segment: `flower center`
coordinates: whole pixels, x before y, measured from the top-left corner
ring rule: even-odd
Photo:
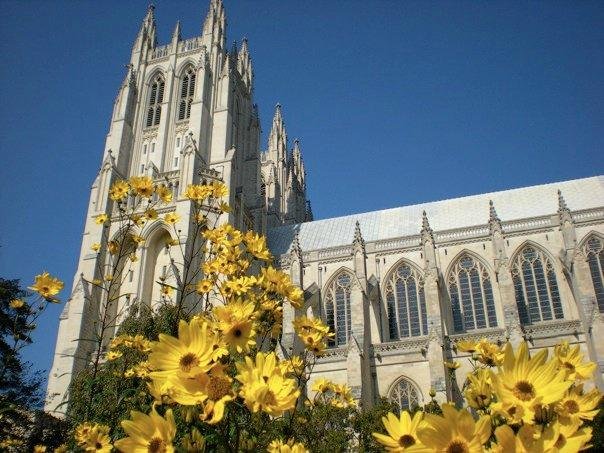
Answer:
[[[272,406],[276,405],[277,401],[275,396],[273,392],[270,390],[268,390],[265,395],[265,406]]]
[[[446,453],[469,453],[470,450],[469,450],[467,442],[463,440],[457,438],[450,442],[446,449]]]
[[[237,338],[241,337],[242,336],[242,332],[240,328],[236,328],[233,333],[233,335]]]
[[[227,395],[231,389],[230,382],[225,377],[220,377],[210,376],[210,380],[207,387],[207,391],[208,397],[212,400],[216,401]]]
[[[167,450],[167,446],[164,440],[156,437],[152,439],[151,440],[148,445],[148,452],[151,453],[165,453]]]
[[[565,368],[569,371],[573,372],[575,371],[575,367],[573,363],[569,362],[564,362],[563,364],[564,368]]]
[[[526,381],[518,381],[515,386],[513,390],[514,395],[519,399],[523,401],[529,401],[535,397],[535,390],[534,386],[530,383]]]
[[[196,355],[192,353],[188,353],[181,357],[181,358],[179,363],[182,371],[185,372],[190,372],[191,368],[198,365],[199,361]]]
[[[95,448],[96,450],[100,450],[103,446],[100,442],[96,442],[95,444]]]
[[[564,404],[566,410],[572,414],[579,412],[580,408],[577,402],[573,400],[567,400]]]
[[[415,438],[410,435],[406,434],[400,437],[398,442],[401,447],[405,448],[415,444]]]

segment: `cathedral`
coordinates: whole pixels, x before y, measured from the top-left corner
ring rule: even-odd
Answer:
[[[431,389],[439,401],[458,399],[469,363],[456,347],[457,340],[486,338],[496,343],[528,341],[531,349],[548,348],[563,340],[580,345],[585,356],[599,365],[595,381],[601,387],[604,368],[604,176],[515,189],[314,221],[306,191],[305,168],[298,141],[289,146],[281,105],[276,106],[266,149],[260,141],[260,121],[253,97],[253,68],[247,42],[226,49],[226,13],[221,0],[212,0],[199,37],[183,40],[177,23],[169,43],[158,46],[153,6],[149,7],[133,45],[127,72],[117,94],[99,171],[92,185],[79,260],[71,295],[61,315],[53,364],[49,374],[46,410],[63,413],[71,379],[88,363],[100,309],[94,302],[97,289],[88,282],[101,277],[108,251],[91,252],[91,246],[121,233],[115,221],[107,229],[95,222],[96,215],[117,212],[108,190],[114,181],[144,174],[169,186],[174,199],[157,211],[176,213],[186,220],[191,214],[190,201],[182,195],[187,185],[221,180],[228,186],[231,211],[220,218],[245,231],[251,229],[264,233],[277,264],[304,290],[305,304],[301,309],[286,308],[279,353],[284,354],[300,349],[290,322],[299,313],[320,317],[336,332],[326,354],[317,361],[310,381],[322,376],[348,385],[365,408],[383,396],[406,408],[427,403]],[[121,280],[119,310],[136,302],[151,303],[160,297],[155,281],[174,265],[162,250],[174,233],[160,220],[143,227],[140,258]],[[453,378],[443,362],[457,359],[462,365]],[[179,223],[181,239],[186,246],[188,221]]]

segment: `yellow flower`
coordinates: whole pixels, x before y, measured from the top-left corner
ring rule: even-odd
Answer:
[[[117,241],[113,240],[108,242],[108,249],[109,253],[113,255],[117,253],[119,249],[119,244]]]
[[[331,381],[324,378],[318,378],[313,384],[311,388],[311,390],[319,393],[325,393],[329,391],[333,391],[333,385],[334,385]]]
[[[220,202],[219,205],[219,210],[224,213],[228,213],[231,212],[231,208],[229,204],[225,202]]]
[[[93,252],[98,252],[100,250],[101,244],[99,243],[93,243],[91,246],[91,250],[95,251]]]
[[[131,262],[135,262],[138,261],[138,258],[136,254],[135,253],[131,253],[129,256],[129,258]]]
[[[47,451],[47,447],[43,445],[36,445],[35,447],[34,445],[33,453],[43,453]]]
[[[246,405],[253,412],[263,411],[273,416],[280,416],[286,411],[293,409],[300,392],[297,388],[295,380],[283,377],[278,366],[275,353],[266,354],[258,351],[254,362],[250,357],[245,357],[245,363],[236,363],[237,369],[239,373],[236,377],[238,381],[242,383],[240,394],[244,399]]]
[[[449,452],[482,453],[483,449],[482,446],[489,439],[491,432],[491,421],[489,416],[483,416],[476,423],[468,411],[464,410],[459,411],[451,404],[442,404],[443,416],[439,416],[431,414],[426,414],[423,422],[417,431],[417,436],[423,445],[436,451]]]
[[[131,235],[131,237],[132,241],[136,243],[138,245],[144,244],[145,240],[146,239],[142,236],[138,235]]]
[[[159,286],[161,286],[160,294],[164,296],[169,297],[171,296],[174,290],[171,286],[164,284],[163,284]]]
[[[303,443],[297,443],[292,439],[285,443],[280,440],[273,440],[267,448],[267,453],[309,453],[309,450],[306,449]]]
[[[67,453],[68,451],[68,446],[65,444],[63,444],[58,447],[56,447],[53,451],[53,453]]]
[[[211,195],[212,189],[209,185],[199,185],[189,184],[187,188],[184,193],[185,197],[193,201],[201,202],[209,196]]]
[[[149,220],[154,220],[158,218],[158,214],[156,210],[152,208],[150,208],[145,211],[145,217]]]
[[[36,276],[34,285],[27,288],[36,292],[44,298],[50,301],[54,302],[58,301],[52,297],[59,293],[64,287],[64,283],[60,280],[56,278],[51,276],[48,272],[44,272],[41,274]]]
[[[123,353],[120,351],[110,351],[106,353],[106,359],[109,361],[117,360],[115,359],[122,357]]]
[[[149,357],[149,363],[154,372],[150,374],[152,378],[159,377],[168,377],[172,375],[179,375],[192,378],[201,373],[209,371],[213,365],[212,361],[215,351],[219,345],[217,337],[210,330],[208,324],[197,319],[193,319],[188,323],[182,319],[179,324],[179,334],[177,338],[164,334],[159,334],[159,341],[153,344],[152,351]]]
[[[9,306],[14,309],[18,309],[24,306],[25,304],[24,300],[22,299],[14,299],[10,301]]]
[[[566,374],[566,378],[572,380],[585,380],[591,378],[596,368],[596,364],[593,362],[583,362],[583,355],[580,351],[580,346],[578,345],[572,348],[569,345],[566,341],[555,346],[554,351],[554,356],[558,363],[559,368],[564,370]]]
[[[169,203],[172,199],[172,192],[169,187],[166,186],[162,184],[156,187],[156,192],[157,194],[164,203]]]
[[[127,196],[130,189],[128,182],[123,180],[117,180],[111,187],[109,193],[111,200],[118,201],[122,199]]]
[[[456,361],[445,361],[444,363],[447,368],[451,370],[455,370],[459,368],[460,367],[460,363]]]
[[[121,422],[122,427],[129,437],[116,441],[115,446],[118,450],[126,452],[151,452],[174,453],[174,448],[172,442],[176,433],[176,425],[171,409],[168,409],[165,414],[165,418],[161,417],[153,407],[149,415],[135,411],[131,412],[131,420],[125,420]]]
[[[515,357],[512,346],[508,343],[505,348],[505,357],[502,366],[498,367],[498,373],[491,372],[494,390],[498,400],[496,410],[506,409],[508,415],[515,413],[527,423],[533,423],[535,412],[540,406],[554,403],[562,398],[573,381],[566,381],[564,371],[557,371],[557,363],[554,359],[546,363],[547,355],[547,349],[542,350],[532,358],[529,358],[527,343],[523,341],[518,349],[518,353]],[[513,408],[511,413],[509,407]]]
[[[541,436],[543,440],[544,450],[548,452],[577,452],[585,449],[586,445],[590,440],[592,436],[592,427],[585,427],[578,429],[581,423],[574,423],[566,425],[562,424],[552,423],[544,430]]]
[[[204,404],[204,412],[200,415],[203,421],[210,424],[214,424],[222,420],[224,414],[224,410],[227,402],[233,400],[234,394],[232,387],[232,380],[229,376],[225,374],[222,365],[217,365],[208,373],[201,373],[193,378],[175,378],[169,379],[169,384],[172,385],[173,392],[172,399],[179,404],[191,406],[199,404]]]
[[[255,257],[262,260],[268,261],[272,259],[272,256],[269,250],[268,250],[265,237],[257,234],[252,231],[245,232],[244,238],[248,251]]]
[[[95,217],[95,223],[100,225],[106,223],[108,220],[108,215],[105,213],[101,213],[103,214],[100,214]]]
[[[387,431],[388,435],[373,432],[372,434],[379,443],[385,447],[386,451],[396,453],[402,452],[412,446],[420,447],[422,445],[417,436],[417,429],[423,417],[423,411],[417,411],[412,419],[410,415],[407,411],[402,411],[398,418],[392,413],[388,413],[386,417],[382,417],[382,422]]]
[[[208,293],[212,290],[213,286],[213,285],[212,281],[203,279],[197,282],[196,287],[196,291],[200,294],[204,294]]]
[[[228,194],[228,190],[225,184],[220,182],[214,182],[211,184],[212,192],[212,196],[216,198],[219,198],[224,196]]]
[[[329,401],[332,406],[343,408],[357,406],[352,394],[351,388],[345,384],[333,384],[333,398]]]
[[[470,407],[482,410],[486,409],[490,404],[492,400],[492,395],[493,391],[492,386],[491,376],[488,370],[484,369],[479,369],[472,373],[467,375],[467,386],[464,392],[465,399]]]
[[[138,195],[142,197],[148,198],[152,195],[154,190],[153,186],[153,182],[151,178],[147,176],[142,176],[138,177],[134,176],[130,178],[130,184],[132,188],[136,193]]]
[[[477,343],[472,341],[466,340],[460,340],[456,342],[456,347],[458,351],[463,352],[468,352],[473,353],[476,349],[476,345]]]
[[[77,427],[75,437],[77,442],[85,452],[97,452],[108,453],[112,451],[112,447],[109,436],[109,427],[105,425],[85,423]]]
[[[216,328],[222,333],[224,340],[230,347],[240,353],[248,351],[250,347],[256,344],[255,338],[256,332],[254,318],[254,304],[247,302],[241,302],[238,301],[229,303],[225,306],[218,306],[213,309],[213,313],[216,318]]]
[[[555,409],[560,419],[563,424],[569,424],[580,423],[580,420],[592,420],[598,412],[597,407],[602,397],[600,391],[596,388],[583,395],[583,386],[579,385],[569,390],[567,394],[556,404]]]
[[[169,213],[165,214],[164,219],[165,222],[173,225],[179,221],[180,217],[181,216],[174,212]]]
[[[476,345],[475,354],[480,362],[490,367],[497,366],[501,365],[503,361],[504,357],[504,353],[502,349],[498,346],[494,344],[483,338]]]
[[[491,451],[495,453],[531,453],[535,452],[540,453],[544,453],[543,439],[539,437],[534,425],[523,425],[516,435],[509,425],[503,425],[496,428],[494,433],[497,441],[492,447]]]

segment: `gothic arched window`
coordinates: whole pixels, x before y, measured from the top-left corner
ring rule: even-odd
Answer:
[[[526,325],[538,322],[563,318],[563,311],[556,277],[552,261],[539,249],[531,245],[526,245],[519,253],[512,266],[512,273],[518,310],[521,323]]]
[[[413,268],[407,264],[403,263],[394,270],[388,280],[385,292],[387,304],[390,339],[398,339],[407,337],[418,336],[427,334],[427,316],[422,276]]]
[[[327,343],[330,346],[342,346],[347,344],[351,331],[351,308],[350,303],[352,278],[351,274],[343,271],[335,277],[325,292],[324,303],[324,311],[327,325],[329,326],[331,331],[335,332],[335,337]]]
[[[459,332],[498,326],[491,282],[488,270],[483,264],[468,253],[464,253],[455,263],[449,274],[448,283],[455,332]]]
[[[192,105],[195,88],[196,76],[195,72],[193,68],[188,68],[184,74],[181,84],[181,88],[179,97],[178,120],[188,119],[190,116],[191,105]]]
[[[414,384],[402,376],[391,388],[388,395],[388,399],[392,402],[398,404],[400,411],[407,410],[411,410],[420,405],[420,394]]]
[[[585,251],[587,258],[594,287],[598,307],[600,312],[604,312],[604,286],[603,282],[604,278],[604,241],[600,238],[596,236],[591,236],[587,241],[585,247]]]
[[[161,75],[157,75],[152,81],[149,92],[148,107],[146,121],[146,127],[156,126],[159,125],[161,117],[161,105],[163,101],[164,89],[165,83]]]

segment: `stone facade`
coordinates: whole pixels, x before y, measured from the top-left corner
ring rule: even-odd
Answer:
[[[61,315],[54,361],[49,377],[47,411],[64,412],[70,380],[90,358],[100,313],[100,296],[88,282],[100,277],[109,257],[106,250],[91,254],[91,244],[120,236],[116,222],[106,229],[94,222],[96,214],[116,212],[107,192],[114,181],[144,174],[171,187],[175,199],[159,213],[176,212],[187,220],[191,214],[190,202],[181,195],[188,184],[219,180],[227,183],[232,211],[219,220],[265,233],[278,264],[305,290],[306,302],[302,310],[285,307],[281,354],[300,348],[289,322],[300,312],[323,317],[337,331],[334,344],[316,366],[313,375],[348,383],[363,405],[371,405],[379,395],[393,397],[404,405],[425,402],[432,387],[441,400],[458,398],[460,382],[450,381],[443,360],[464,357],[455,350],[456,339],[486,337],[498,342],[528,340],[533,348],[549,347],[563,339],[580,344],[589,358],[599,363],[598,386],[604,366],[604,295],[602,288],[604,229],[604,177],[595,177],[313,222],[306,194],[305,170],[298,140],[290,151],[280,105],[276,107],[266,151],[260,151],[260,121],[253,100],[253,72],[247,41],[226,50],[226,17],[221,0],[212,0],[199,37],[183,40],[177,23],[170,44],[157,46],[153,6],[148,10],[134,44],[128,69],[117,96],[99,172],[92,186],[78,266],[71,295]],[[161,250],[174,233],[159,220],[138,233],[146,239],[138,261],[123,278],[119,303],[108,309],[120,314],[137,299],[153,304],[158,299],[156,278],[175,279],[180,269]],[[193,247],[183,220],[180,241],[186,247]],[[457,376],[464,376],[465,360]]]

